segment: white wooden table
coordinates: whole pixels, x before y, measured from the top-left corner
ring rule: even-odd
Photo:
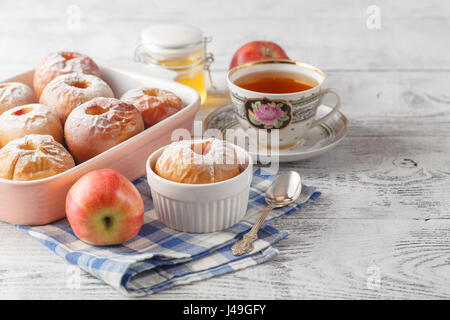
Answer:
[[[304,210],[275,223],[276,228],[289,231],[290,236],[276,246],[281,252],[275,260],[232,274],[168,290],[148,299],[214,298],[218,299],[381,298],[450,298],[450,4],[445,1],[374,1],[380,10],[380,25],[372,19],[377,10],[364,1],[238,1],[136,1],[24,1],[1,1],[0,20],[0,80],[32,67],[49,52],[62,49],[84,52],[99,61],[113,64],[130,61],[138,32],[147,25],[160,22],[179,21],[195,24],[214,39],[210,47],[216,58],[213,68],[213,76],[218,85],[218,91],[210,91],[209,98],[199,117],[229,102],[224,79],[231,55],[241,44],[254,39],[273,40],[283,46],[291,58],[315,64],[326,71],[329,85],[341,91],[343,103],[342,110],[350,120],[350,133],[335,150],[312,160],[284,164],[281,170],[298,169],[306,183],[317,187],[323,194],[318,201]],[[123,298],[120,294],[89,274],[81,272],[81,287],[77,289],[68,286],[68,278],[76,271],[44,246],[9,224],[0,223],[0,298],[57,298],[88,299]]]

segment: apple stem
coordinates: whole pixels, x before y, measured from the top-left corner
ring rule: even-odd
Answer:
[[[274,57],[272,50],[271,50],[268,48],[264,47],[262,50],[262,54],[265,56],[272,58]]]
[[[103,220],[106,228],[108,229],[110,228],[112,224],[112,220],[111,217],[104,217]]]

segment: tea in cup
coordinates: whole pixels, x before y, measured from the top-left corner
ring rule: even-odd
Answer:
[[[298,144],[308,131],[324,122],[335,114],[340,106],[340,97],[337,92],[329,88],[323,88],[325,74],[319,69],[309,64],[287,60],[260,60],[235,67],[229,71],[227,81],[236,116],[242,128],[246,130],[253,128],[268,134],[273,130],[277,130],[279,138],[278,148],[286,148]],[[336,96],[336,102],[329,113],[316,120],[317,107],[321,105],[323,98],[326,94],[332,94]],[[268,138],[265,142],[270,147],[274,147]]]

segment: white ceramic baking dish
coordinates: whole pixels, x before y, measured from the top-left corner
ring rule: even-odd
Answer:
[[[153,202],[157,214],[160,221],[170,228],[185,232],[200,233],[213,232],[225,229],[240,221],[246,213],[248,205],[250,185],[253,177],[253,164],[252,159],[248,152],[235,145],[236,153],[240,163],[246,163],[246,168],[238,176],[220,182],[207,184],[187,184],[170,181],[161,177],[153,171],[158,159],[166,147],[165,146],[152,153],[147,162],[147,179],[151,190]]]
[[[186,107],[175,114],[135,136],[91,159],[69,170],[54,176],[43,179],[31,181],[13,181],[0,178],[0,221],[23,225],[40,225],[49,223],[65,217],[65,201],[68,190],[80,177],[90,171],[103,168],[109,168],[119,171],[130,180],[134,180],[146,174],[146,160],[153,151],[171,142],[171,133],[178,128],[192,129],[194,118],[200,106],[200,98],[198,93],[191,88],[173,81],[165,80],[127,72],[107,67],[100,67],[103,79],[109,84],[118,99],[126,91],[143,85],[156,87],[172,91],[185,102]],[[13,81],[25,83],[32,88],[33,70],[0,82],[9,82]]]

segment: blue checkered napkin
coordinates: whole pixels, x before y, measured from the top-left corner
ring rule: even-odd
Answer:
[[[45,226],[31,227],[17,226],[42,242],[57,254],[95,276],[126,295],[139,296],[155,293],[176,285],[185,284],[242,269],[274,258],[279,253],[272,245],[287,236],[287,232],[281,232],[266,223],[261,229],[253,251],[238,257],[232,256],[231,247],[244,233],[248,231],[265,206],[264,193],[274,177],[263,175],[258,168],[255,172],[250,193],[248,213],[241,222],[224,231],[204,234],[183,233],[168,228],[158,221],[150,195],[150,191],[145,176],[133,182],[141,193],[145,207],[144,223],[138,235],[123,245],[108,247],[97,247],[84,243],[74,235],[66,218]],[[309,199],[304,203],[273,210],[268,222],[286,215],[291,214],[319,197],[320,193],[304,185],[301,200]]]

